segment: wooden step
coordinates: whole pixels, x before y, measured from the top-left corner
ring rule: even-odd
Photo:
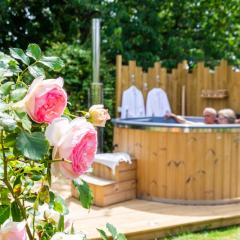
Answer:
[[[88,183],[89,186],[93,192],[94,198],[94,205],[99,206],[101,207],[120,202],[136,198],[136,179],[119,182],[104,179],[93,176],[86,175],[82,175],[81,178]],[[77,191],[73,185],[72,186],[72,196],[76,198],[78,198],[79,195]]]
[[[93,171],[89,174],[91,175],[102,178],[110,180],[118,181],[126,181],[136,179],[136,171],[137,165],[136,160],[132,160],[132,163],[122,162],[121,161],[117,167],[116,165],[115,172],[114,174],[112,170],[112,169],[107,166],[104,165],[96,162],[93,163],[92,167]]]

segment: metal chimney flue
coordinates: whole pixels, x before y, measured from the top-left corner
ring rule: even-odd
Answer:
[[[100,25],[100,19],[96,18],[92,19],[92,74],[91,95],[91,105],[98,104],[102,104],[103,102],[103,91],[102,84],[100,81],[100,30],[101,26]],[[98,152],[102,152],[103,150],[103,130],[102,128],[98,128]]]
[[[100,81],[100,19],[96,18],[92,19],[92,77],[91,96],[91,104],[101,104],[103,99],[102,95],[102,84]]]

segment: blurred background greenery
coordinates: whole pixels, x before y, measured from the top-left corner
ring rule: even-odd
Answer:
[[[104,88],[104,103],[114,118],[115,96],[115,58],[117,54],[122,54],[124,63],[130,60],[137,60],[138,65],[142,66],[146,69],[156,61],[161,61],[163,65],[170,70],[183,60],[187,60],[191,69],[198,61],[205,61],[208,66],[212,68],[222,59],[226,59],[231,64],[239,68],[240,64],[240,24],[239,20],[240,0],[142,0],[43,0],[39,1],[33,0],[0,0],[0,50],[6,52],[9,47],[27,48],[28,43],[38,43],[47,54],[60,56],[65,61],[65,68],[60,74],[65,80],[65,87],[69,93],[70,110],[75,113],[80,110],[86,110],[89,106],[89,91],[92,77],[91,60],[91,20],[95,17],[101,18],[101,78]],[[104,151],[112,151],[112,124],[108,123],[104,131]]]

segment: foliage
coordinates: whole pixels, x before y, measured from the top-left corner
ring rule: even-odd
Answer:
[[[193,0],[177,1],[179,0],[161,1],[156,1],[149,0],[142,2],[136,1],[114,2],[106,3],[102,13],[104,27],[103,29],[106,40],[103,45],[108,57],[112,59],[118,53],[123,54],[125,60],[136,59],[140,64],[146,68],[152,65],[154,61],[161,60],[164,66],[170,68],[174,67],[178,63],[185,59],[192,65],[199,61],[205,61],[212,65],[216,64],[216,60],[224,58],[236,65],[240,65],[240,55],[238,43],[240,36],[238,20],[238,15],[240,6],[237,0],[226,1],[222,0],[215,1]]]
[[[29,44],[26,51],[18,48],[10,48],[10,56],[0,52],[0,135],[1,133],[0,152],[0,224],[3,225],[8,221],[19,222],[26,220],[26,228],[29,239],[33,240],[37,236],[41,239],[49,240],[56,232],[64,230],[64,216],[69,212],[64,200],[50,189],[51,183],[51,170],[53,162],[49,145],[44,133],[47,126],[45,122],[37,123],[31,120],[24,108],[19,109],[18,105],[25,96],[29,89],[28,83],[31,83],[32,79],[41,75],[48,75],[50,70],[57,71],[61,70],[64,65],[62,60],[58,57],[53,56],[49,57],[44,55],[38,45],[34,44]],[[77,186],[80,195],[82,206],[89,208],[92,201],[92,193],[86,184]],[[41,218],[36,219],[44,206],[55,211],[59,216],[59,220],[54,220],[46,215]],[[35,84],[35,88],[31,85],[31,91],[37,88]],[[58,161],[66,161],[63,159]]]
[[[186,59],[192,64],[202,60],[209,63],[224,58],[239,66],[239,43],[240,34],[238,20],[238,15],[240,6],[238,0],[225,1],[221,0],[216,1],[192,0],[178,1],[180,0],[158,1],[147,0],[143,1],[113,1],[101,0],[88,1],[71,0],[65,2],[33,1],[27,2],[23,1],[3,0],[0,5],[1,47],[18,44],[24,48],[30,40],[46,46],[54,42],[72,42],[77,40],[90,48],[90,42],[91,18],[96,17],[102,17],[102,48],[108,59],[113,63],[115,62],[115,54],[123,54],[125,60],[135,59],[146,68],[152,65],[154,61],[161,60],[165,66],[171,68],[184,59]]]
[[[97,10],[95,4],[91,4],[87,1],[72,0],[63,2],[55,1],[39,1],[7,0],[2,0],[0,3],[0,43],[2,50],[12,45],[24,48],[28,46],[28,42],[35,42],[44,46],[48,45],[51,42],[58,42],[71,41],[81,37],[81,39],[85,40],[89,37],[88,32],[91,23],[89,21]]]
[[[79,181],[73,180],[73,183],[74,185],[77,189],[79,193],[79,199],[83,207],[88,209],[90,208],[93,201],[93,194],[88,186],[88,184],[84,181],[82,179],[81,183],[77,182]]]
[[[30,44],[26,52],[18,48],[10,48],[11,57],[2,53],[0,60],[1,66],[0,71],[1,87],[1,102],[6,107],[1,110],[1,123],[0,127],[1,131],[1,166],[3,171],[3,175],[1,181],[1,187],[4,192],[4,198],[1,198],[2,209],[1,222],[2,225],[10,216],[13,220],[18,221],[28,218],[32,210],[36,211],[38,204],[48,203],[48,182],[47,169],[45,166],[50,167],[45,157],[48,152],[48,143],[38,126],[34,126],[36,131],[31,132],[31,125],[27,115],[22,112],[18,112],[12,107],[15,100],[21,100],[26,93],[27,87],[23,80],[24,74],[28,71],[35,77],[40,71],[42,74],[42,69],[38,66],[44,65],[45,61],[40,49],[37,45]],[[62,67],[62,63],[57,57],[51,61],[47,61],[47,66],[56,70]],[[39,191],[30,191],[37,181],[41,182],[42,186]],[[27,210],[23,207],[29,200],[34,202],[32,206]],[[17,75],[17,79],[15,82],[7,80],[7,77],[12,77]],[[27,225],[28,232],[31,238],[33,238],[29,226]],[[34,65],[35,71],[30,70]],[[40,197],[44,193],[45,198]],[[12,92],[15,93],[13,98]]]
[[[50,55],[60,55],[63,60],[65,64],[65,68],[61,71],[61,75],[64,79],[64,85],[68,93],[70,105],[69,108],[70,111],[74,111],[76,113],[77,110],[81,111],[89,107],[90,105],[89,97],[90,93],[91,75],[91,55],[90,51],[85,49],[77,43],[72,44],[62,43],[53,43],[50,47],[46,49],[46,53]]]
[[[127,240],[127,239],[124,234],[120,233],[118,233],[116,228],[112,225],[108,223],[107,222],[106,227],[108,231],[111,235],[111,239],[116,240]],[[100,235],[103,240],[107,240],[109,239],[106,232],[105,231],[101,229],[97,229]]]

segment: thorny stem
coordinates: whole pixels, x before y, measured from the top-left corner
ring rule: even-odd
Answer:
[[[8,176],[7,161],[4,148],[3,135],[3,130],[1,130],[1,145],[3,158],[4,170],[4,176],[3,181],[9,190],[12,196],[19,207],[25,220],[27,220],[27,217],[25,209],[18,197],[15,195],[12,187],[9,181],[8,180]],[[33,236],[30,229],[28,225],[28,223],[26,223],[26,229],[28,236],[30,240],[34,240]]]
[[[34,240],[35,230],[35,220],[36,214],[36,210],[34,207],[33,220],[33,238]]]

